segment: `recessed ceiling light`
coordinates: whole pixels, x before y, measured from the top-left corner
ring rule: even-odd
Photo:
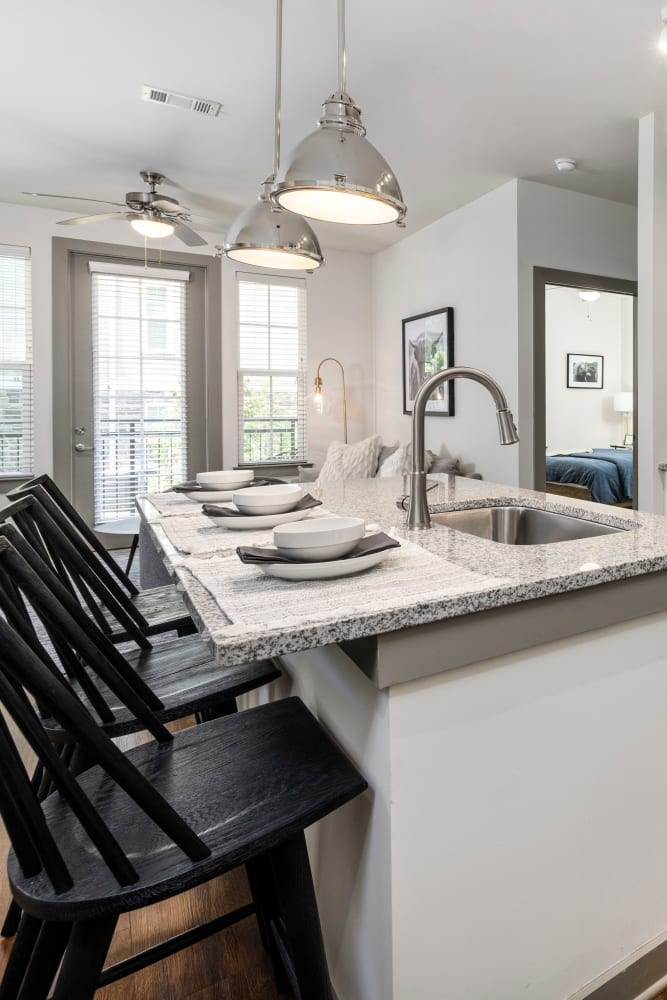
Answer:
[[[557,158],[554,163],[559,172],[571,172],[577,170],[577,162],[571,158]]]

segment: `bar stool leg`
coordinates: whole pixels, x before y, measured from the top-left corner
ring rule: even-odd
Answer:
[[[43,923],[18,995],[18,1000],[46,1000],[66,948],[71,929],[71,923]]]
[[[22,983],[38,937],[42,922],[25,914],[21,917],[22,910],[15,904],[11,904],[15,907],[20,923],[9,936],[16,935],[0,985],[0,1000],[13,1000],[17,995]]]
[[[127,564],[125,572],[129,576],[130,571],[135,555],[137,549],[139,536],[135,534],[132,541]]]
[[[293,987],[302,1000],[334,1000],[307,851],[304,834],[301,832],[270,851],[268,855],[279,920],[284,928],[286,940],[278,943],[288,977],[294,980]],[[283,954],[286,946],[287,955]]]
[[[117,915],[77,923],[74,925],[54,991],[51,1000],[92,1000],[97,989],[100,976],[117,923]]]

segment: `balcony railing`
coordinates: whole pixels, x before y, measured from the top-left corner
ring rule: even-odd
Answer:
[[[244,418],[243,425],[240,460],[244,463],[264,463],[274,461],[291,461],[304,457],[299,452],[298,419],[286,418],[270,422],[263,418]]]

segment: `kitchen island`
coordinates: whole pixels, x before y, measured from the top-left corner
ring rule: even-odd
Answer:
[[[199,506],[175,494],[138,501],[148,532],[170,571],[182,585],[199,623],[214,644],[222,667],[256,656],[278,655],[285,675],[265,697],[299,694],[364,772],[372,790],[313,829],[309,844],[332,976],[340,1000],[503,1000],[583,997],[633,953],[661,940],[667,930],[667,887],[664,722],[667,706],[667,519],[454,477],[444,477],[428,497],[432,511],[518,504],[573,514],[625,530],[603,536],[546,545],[509,546],[438,525],[425,532],[406,533],[396,499],[403,489],[400,479],[312,484],[327,511],[363,516],[403,542],[379,567],[357,577],[310,583],[282,583],[238,562],[235,545],[270,542],[270,532],[233,533],[200,513]]]

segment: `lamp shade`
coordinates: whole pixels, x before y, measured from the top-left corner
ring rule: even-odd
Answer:
[[[633,392],[624,391],[615,393],[613,399],[613,408],[615,412],[628,413],[633,412]]]
[[[289,211],[323,221],[354,225],[376,225],[403,221],[406,209],[399,184],[388,163],[366,137],[359,109],[347,94],[335,93],[325,102],[318,128],[301,141],[287,158],[277,174],[272,193],[273,201]]]
[[[325,263],[316,235],[308,223],[300,216],[274,208],[263,193],[256,202],[238,216],[229,229],[224,247],[225,255],[237,261],[254,266],[286,270],[313,270]]]

